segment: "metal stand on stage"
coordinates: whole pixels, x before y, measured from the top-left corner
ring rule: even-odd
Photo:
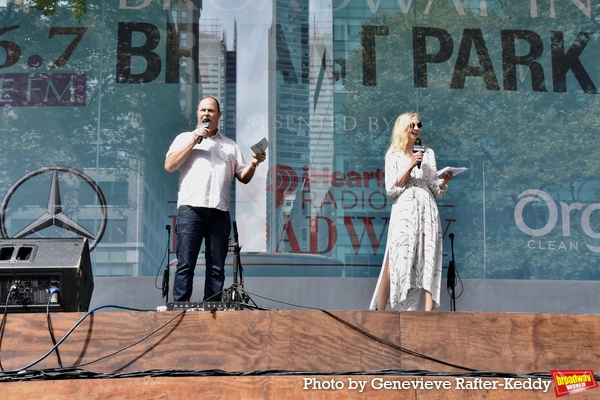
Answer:
[[[455,302],[457,298],[461,295],[463,290],[462,283],[459,276],[455,266],[454,246],[453,244],[454,234],[450,232],[449,237],[451,241],[451,251],[452,257],[449,263],[448,271],[447,276],[447,286],[448,292],[450,296],[451,301],[450,303],[451,311],[456,311],[456,306]],[[457,283],[457,278],[461,285],[461,290],[460,295],[456,296],[455,290]]]
[[[245,304],[247,304],[250,299],[244,288],[243,277],[243,269],[240,256],[241,247],[239,244],[239,240],[236,221],[233,221],[234,244],[230,245],[230,249],[233,249],[233,285],[223,293],[223,301],[226,303],[230,303],[238,307],[237,309],[243,309]],[[238,279],[238,274],[240,278]]]
[[[237,223],[233,221],[234,244],[229,245],[229,249],[233,251],[233,285],[223,291],[222,301],[184,302],[167,302],[167,310],[201,310],[206,311],[229,310],[241,310],[245,308],[260,309],[256,304],[250,305],[251,300],[244,288],[243,273],[243,269],[240,256],[241,248],[238,236]],[[165,286],[168,293],[168,275],[163,281],[163,297],[166,297]],[[165,277],[168,273],[168,266],[165,272]]]
[[[166,259],[167,262],[165,268],[163,276],[162,285],[162,297],[165,298],[165,304],[168,305],[169,277],[170,279],[170,264],[169,260],[170,250],[170,242],[171,226],[166,224],[166,229],[168,232],[167,248]]]

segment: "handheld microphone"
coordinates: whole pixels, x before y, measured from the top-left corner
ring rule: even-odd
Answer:
[[[420,152],[424,153],[425,152],[425,148],[422,144],[421,137],[417,138],[416,139],[413,146],[413,153]],[[420,170],[421,167],[421,163],[420,161],[417,165]]]
[[[202,122],[197,124],[196,129],[200,129],[207,128],[209,127],[210,121],[208,118],[204,118],[204,119]],[[202,142],[203,138],[204,137],[200,136],[197,141],[197,144],[199,144]]]

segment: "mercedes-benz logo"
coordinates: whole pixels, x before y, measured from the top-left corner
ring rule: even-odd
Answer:
[[[101,239],[105,231],[108,217],[108,209],[104,195],[97,183],[84,173],[71,167],[63,166],[50,166],[39,168],[28,173],[23,176],[11,186],[4,197],[0,206],[0,233],[3,238],[10,238],[6,229],[6,216],[10,200],[19,187],[29,180],[38,175],[48,173],[52,173],[52,178],[48,200],[45,212],[17,233],[12,236],[12,238],[22,238],[51,226],[56,226],[87,238],[91,240],[90,246],[90,250],[93,250]],[[98,201],[97,205],[101,213],[101,219],[96,235],[90,232],[62,211],[62,207],[58,175],[60,173],[66,173],[74,176],[88,184],[94,192]]]

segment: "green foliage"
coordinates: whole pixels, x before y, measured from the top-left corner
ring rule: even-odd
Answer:
[[[504,14],[494,13],[484,20],[473,15],[459,16],[452,7],[445,14],[441,8],[427,16],[380,12],[362,22],[363,34],[368,26],[388,26],[390,34],[376,37],[376,55],[366,65],[362,47],[352,51],[346,63],[346,89],[350,92],[342,113],[357,118],[357,129],[344,132],[343,144],[356,164],[367,166],[382,164],[395,118],[403,112],[417,111],[424,123],[422,134],[424,142],[435,150],[439,168],[445,166],[447,162],[469,167],[469,171],[450,182],[450,191],[442,202],[454,204],[454,208],[441,208],[442,218],[457,219],[450,231],[455,233],[459,268],[463,277],[484,277],[535,279],[591,279],[584,276],[594,276],[596,255],[585,247],[592,240],[581,231],[581,210],[571,210],[571,236],[563,236],[560,222],[551,233],[541,238],[533,238],[517,229],[513,213],[521,193],[530,189],[542,190],[564,204],[596,202],[599,184],[593,172],[600,170],[600,141],[595,139],[600,131],[600,118],[589,111],[600,107],[598,95],[588,93],[568,74],[566,93],[556,92],[553,83],[550,36],[547,19],[533,25],[530,16],[515,12],[508,3],[502,10]],[[546,91],[533,91],[530,70],[524,66],[517,66],[517,90],[505,90],[501,32],[508,29],[530,30],[541,37],[545,47],[538,62],[544,69]],[[427,64],[427,87],[415,88],[413,26],[441,28],[451,35],[454,48],[449,61]],[[481,31],[484,42],[478,44],[486,49],[500,90],[489,90],[482,76],[476,76],[477,69],[457,70],[457,53],[467,28]],[[580,46],[575,37],[591,23],[577,10],[571,10],[572,17],[553,21],[552,31],[564,31],[564,51]],[[600,69],[591,54],[598,39],[582,51],[580,60],[591,77],[598,77]],[[467,42],[471,47],[468,60],[463,60],[471,67],[484,67],[473,42]],[[364,69],[377,70],[375,86],[364,86],[363,73]],[[428,38],[427,54],[438,52],[439,44],[435,38]],[[546,223],[548,217],[542,215],[529,221],[537,230]],[[380,123],[378,129],[365,116],[390,121],[389,125]],[[462,76],[465,83],[463,88],[452,88],[453,79]],[[579,250],[570,248],[576,242]],[[597,223],[592,230],[600,231]]]

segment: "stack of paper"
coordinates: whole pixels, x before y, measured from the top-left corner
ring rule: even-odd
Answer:
[[[452,167],[446,166],[448,167],[442,168],[443,169],[437,171],[437,175],[440,176],[445,173],[448,172],[452,172],[453,174],[453,176],[455,176],[467,170],[469,168],[463,167]]]

